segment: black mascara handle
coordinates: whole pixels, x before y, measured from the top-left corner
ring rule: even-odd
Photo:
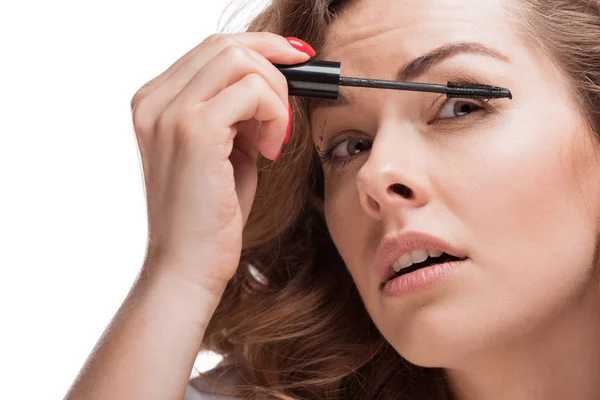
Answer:
[[[274,66],[280,70],[287,79],[289,96],[300,96],[331,99],[338,99],[341,71],[341,62],[318,60],[310,60],[303,63],[291,65],[274,64]]]

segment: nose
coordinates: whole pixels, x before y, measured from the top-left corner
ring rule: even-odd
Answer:
[[[360,204],[367,214],[376,219],[381,219],[388,213],[398,213],[407,208],[420,208],[430,201],[430,192],[428,188],[427,168],[425,149],[420,149],[416,142],[412,145],[396,137],[388,141],[383,135],[378,135],[379,140],[375,140],[367,160],[362,166],[358,174],[356,183],[358,189]]]

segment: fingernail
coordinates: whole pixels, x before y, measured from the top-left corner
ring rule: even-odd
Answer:
[[[282,150],[283,146],[282,144],[282,148],[279,151],[277,155],[274,160],[276,162],[278,161],[281,155]]]
[[[315,56],[316,53],[314,49],[307,43],[302,40],[295,37],[286,37],[286,39],[294,48],[307,54],[311,57]]]
[[[289,142],[291,134],[292,118],[292,112],[291,105],[289,102],[288,105],[289,117],[286,134],[284,141],[285,145],[286,144]]]

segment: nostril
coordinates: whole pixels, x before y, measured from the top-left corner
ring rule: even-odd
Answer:
[[[379,211],[380,209],[379,205],[374,199],[369,196],[368,196],[367,200],[369,204],[374,210]]]
[[[413,197],[413,191],[409,188],[406,186],[402,184],[392,184],[388,190],[390,190],[401,195],[402,196],[407,199],[409,199]]]

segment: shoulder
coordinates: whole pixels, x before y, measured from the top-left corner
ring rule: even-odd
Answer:
[[[221,393],[212,385],[206,382],[198,376],[190,380],[188,384],[184,398],[184,400],[239,400],[239,398]],[[231,387],[243,383],[241,379],[233,367],[225,370],[218,368],[214,370],[206,373],[210,378],[215,379],[218,385],[226,387]]]

